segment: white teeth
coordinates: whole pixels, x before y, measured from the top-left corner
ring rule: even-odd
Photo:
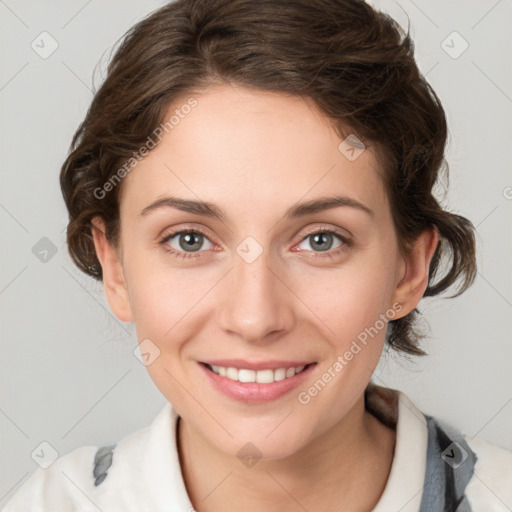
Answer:
[[[261,383],[271,383],[275,380],[274,375],[274,371],[269,369],[267,370],[263,370],[255,372],[256,382]]]
[[[236,368],[230,367],[226,369],[226,377],[232,380],[238,380],[238,371]]]
[[[238,380],[241,382],[255,382],[256,380],[256,372],[253,370],[244,369],[240,369],[238,372]]]
[[[274,370],[268,369],[255,371],[247,369],[237,369],[233,367],[228,367],[228,368],[216,365],[209,366],[214,373],[232,380],[247,383],[257,382],[265,384],[283,380],[303,371],[305,367],[304,365],[294,368],[281,368]]]
[[[274,380],[277,381],[284,380],[286,377],[286,370],[283,368],[281,368],[274,371]]]

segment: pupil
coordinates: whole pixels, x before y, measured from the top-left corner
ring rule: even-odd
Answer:
[[[195,239],[197,239],[200,235],[193,233],[189,233],[182,236],[180,244],[182,248],[187,249],[196,248],[196,249],[200,248],[201,244],[201,243],[196,241]],[[185,242],[183,243],[183,239],[185,239]],[[196,245],[198,247],[193,247]]]
[[[333,243],[329,244],[328,241],[326,245],[325,240],[326,236],[329,242],[329,239],[332,243],[331,237],[332,238],[330,234],[324,233],[318,233],[313,236],[314,244],[319,244],[318,248],[322,251],[328,250],[332,244]],[[324,242],[321,241],[323,238]]]

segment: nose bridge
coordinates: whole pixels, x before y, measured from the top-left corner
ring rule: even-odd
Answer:
[[[289,329],[293,320],[290,293],[273,267],[279,267],[272,262],[272,256],[268,248],[264,249],[253,237],[247,237],[236,249],[233,261],[234,268],[230,274],[222,304],[221,319],[222,326],[225,330],[237,333],[241,337],[251,342],[263,341],[270,334]]]

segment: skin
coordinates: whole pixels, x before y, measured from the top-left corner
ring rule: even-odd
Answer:
[[[353,162],[337,149],[341,140],[326,117],[316,110],[311,100],[217,83],[193,97],[199,102],[123,180],[120,208],[122,240],[118,251],[107,242],[101,218],[94,218],[93,239],[102,268],[106,296],[113,311],[123,322],[134,322],[139,341],[149,338],[161,353],[147,368],[156,385],[180,415],[179,444],[183,476],[194,508],[199,512],[276,510],[355,511],[369,510],[376,505],[386,485],[393,458],[396,434],[365,410],[363,393],[380,358],[386,331],[382,330],[306,405],[299,403],[297,393],[308,389],[350,346],[351,342],[397,303],[402,307],[394,318],[405,316],[417,306],[427,285],[429,263],[439,239],[436,228],[423,232],[406,258],[400,254],[377,155],[370,146]],[[216,358],[312,360],[318,362],[304,385],[273,401],[259,405],[231,399],[210,386],[197,362]],[[285,220],[284,213],[291,205],[330,195],[346,195],[359,201],[374,211],[374,217],[350,206],[336,207],[299,218]],[[141,217],[141,211],[156,200],[169,195],[214,203],[226,213],[223,221],[166,207]],[[180,258],[167,252],[159,240],[172,229],[200,228],[205,232],[191,258]],[[353,241],[349,246],[333,235],[329,251],[320,251],[309,234],[316,228],[334,230]],[[236,253],[237,246],[250,235],[262,249],[261,255],[250,264]],[[262,458],[250,468],[242,464],[236,453],[249,441],[262,453]],[[167,246],[187,255],[178,235],[167,242]],[[184,97],[169,108],[169,115],[189,98]]]

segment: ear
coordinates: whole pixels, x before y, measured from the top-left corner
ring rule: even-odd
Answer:
[[[399,302],[402,306],[400,317],[405,316],[415,309],[417,305],[422,298],[428,284],[429,270],[429,266],[439,240],[439,235],[437,227],[433,227],[421,233],[414,243],[408,255],[403,259],[399,276],[399,281],[396,286],[393,296],[392,303]]]
[[[94,217],[91,222],[93,239],[97,256],[101,264],[103,276],[103,282],[106,296],[112,311],[122,322],[133,322],[133,316],[129,299],[128,288],[127,290],[122,263],[116,251],[106,237],[105,223],[101,217]]]

